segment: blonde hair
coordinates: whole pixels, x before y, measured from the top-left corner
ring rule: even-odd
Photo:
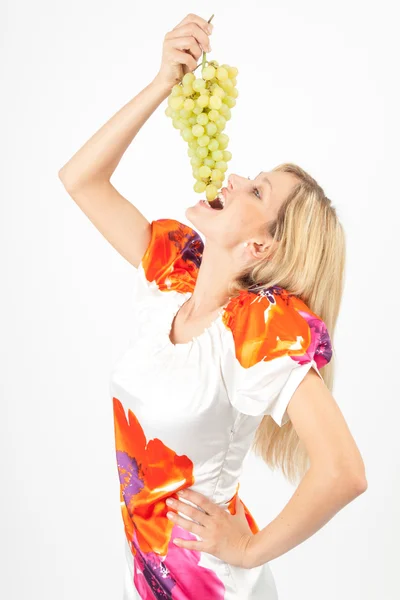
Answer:
[[[343,294],[346,250],[345,234],[334,207],[318,183],[300,167],[292,163],[283,163],[271,170],[290,173],[298,178],[298,183],[282,205],[276,219],[266,225],[273,241],[267,255],[230,284],[230,295],[235,295],[241,290],[266,289],[273,286],[280,286],[301,299],[326,324],[331,341],[333,353],[331,361],[319,370],[330,392],[333,388],[335,355],[334,342],[334,333]],[[309,466],[309,457],[290,420],[281,427],[269,415],[265,415],[257,429],[252,448],[272,469],[279,468],[288,481],[295,483],[304,475]],[[275,248],[274,241],[279,242]]]

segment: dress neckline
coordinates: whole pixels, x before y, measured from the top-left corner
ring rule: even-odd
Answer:
[[[173,343],[170,338],[171,331],[173,326],[176,315],[185,302],[187,302],[191,297],[193,293],[192,291],[186,292],[177,292],[177,307],[175,304],[169,316],[167,327],[165,331],[166,335],[166,343],[173,351],[177,352],[181,350],[185,350],[190,348],[204,337],[216,326],[231,300],[231,298],[226,302],[224,306],[220,308],[216,317],[212,321],[199,335],[195,336],[187,342],[181,343]]]

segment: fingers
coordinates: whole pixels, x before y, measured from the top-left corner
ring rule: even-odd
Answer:
[[[209,519],[209,515],[202,510],[187,503],[176,499],[177,498],[169,498],[166,503],[167,505],[175,511],[187,516],[194,521],[200,525],[204,527],[206,524],[207,519]],[[171,513],[175,516],[175,513]]]
[[[175,48],[181,50],[186,50],[190,52],[190,53],[196,61],[199,59],[202,54],[202,51],[199,45],[196,41],[192,36],[181,37],[167,41]]]
[[[176,29],[187,23],[195,23],[207,33],[211,33],[213,28],[213,26],[210,22],[210,24],[204,19],[195,14],[190,13],[179,23],[178,24],[174,29]]]
[[[176,28],[170,32],[167,32],[166,39],[175,39],[180,37],[193,36],[193,37],[201,47],[204,52],[209,52],[211,48],[210,46],[209,37],[201,27],[195,23],[187,23],[180,27]]]
[[[204,512],[211,516],[217,514],[219,514],[222,509],[217,505],[202,494],[191,489],[186,488],[186,489],[179,491],[178,495],[201,508]]]
[[[186,66],[188,71],[192,71],[197,67],[197,63],[195,59],[194,59],[192,55],[184,51],[182,51],[172,48],[171,51],[171,56],[172,60],[178,64],[182,64]]]

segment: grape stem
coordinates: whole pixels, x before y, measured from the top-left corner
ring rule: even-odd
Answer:
[[[203,62],[199,63],[193,71],[193,72],[201,65],[203,70],[204,66],[205,68],[206,62],[206,54],[207,53],[203,52],[202,61]],[[208,23],[210,23],[214,16],[214,14],[211,14],[213,15],[209,18]]]

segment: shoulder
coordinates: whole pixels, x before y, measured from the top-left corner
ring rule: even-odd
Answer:
[[[148,282],[155,282],[160,290],[175,289],[186,291],[193,289],[204,248],[204,244],[198,232],[186,224],[174,219],[163,218],[151,222],[151,235],[149,244],[144,254],[140,265],[143,269]]]
[[[324,321],[317,315],[298,297],[279,286],[275,286],[258,292],[252,292],[248,290],[241,291],[227,306],[223,317],[225,325],[231,330],[234,340],[236,357],[242,367],[248,368],[262,361],[268,362],[281,357],[289,357],[300,364],[305,364],[314,359],[319,369],[331,360],[332,354],[331,340]]]

